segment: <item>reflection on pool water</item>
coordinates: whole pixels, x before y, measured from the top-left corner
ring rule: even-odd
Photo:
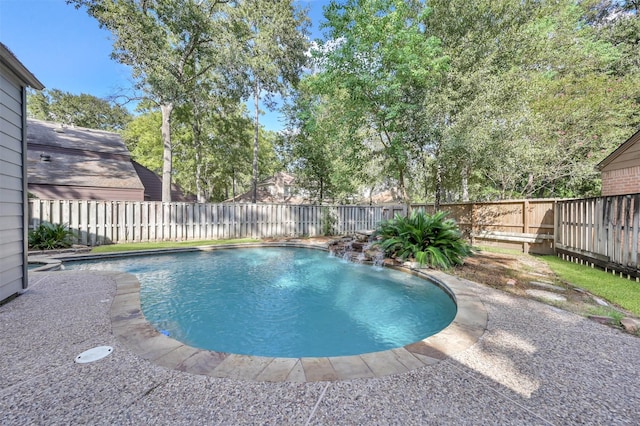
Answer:
[[[425,338],[445,328],[455,318],[456,306],[449,294],[431,282],[399,271],[345,262],[319,250],[295,248],[244,248],[170,254],[64,264],[67,269],[121,270],[136,274],[141,284],[141,302],[144,315],[158,330],[190,346],[223,352],[274,357],[312,357],[353,355],[396,348]]]

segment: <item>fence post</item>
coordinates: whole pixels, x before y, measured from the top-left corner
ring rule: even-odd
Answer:
[[[523,233],[528,235],[529,231],[529,217],[528,213],[529,205],[529,201],[524,199],[522,208],[523,218]],[[528,255],[530,245],[528,242],[523,242],[523,252]]]
[[[557,249],[558,243],[561,243],[561,232],[562,232],[560,224],[561,209],[562,209],[561,203],[554,199],[553,209],[554,219],[554,231],[553,236],[554,234],[553,245],[554,250],[557,256]]]
[[[471,246],[475,245],[476,223],[476,204],[472,202],[471,206],[470,223],[470,236]]]

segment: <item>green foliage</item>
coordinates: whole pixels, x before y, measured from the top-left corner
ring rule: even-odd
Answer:
[[[157,171],[157,163],[162,160],[163,201],[171,201],[170,185],[173,178],[185,188],[197,194],[199,202],[229,197],[229,187],[235,188],[244,167],[237,164],[244,158],[245,126],[241,100],[253,95],[255,102],[255,115],[253,157],[253,179],[257,182],[259,166],[273,161],[262,147],[272,145],[273,139],[259,128],[259,100],[266,101],[267,108],[273,106],[272,97],[276,94],[285,95],[289,87],[297,82],[308,48],[306,29],[308,22],[305,11],[296,7],[296,3],[285,0],[270,1],[248,0],[234,1],[218,0],[66,0],[71,4],[84,9],[112,34],[114,59],[130,67],[138,89],[161,109],[161,117],[156,134],[143,141],[140,136],[141,127],[146,127],[148,123],[136,123],[127,136],[129,141],[135,139],[140,147],[134,155],[144,164]],[[146,151],[143,145],[153,145],[153,151]],[[274,167],[266,166],[263,173],[269,173]],[[221,146],[225,148],[219,152],[213,148]],[[234,155],[236,151],[242,151],[242,157]],[[234,158],[225,157],[231,151]],[[224,127],[233,131],[224,133]],[[161,144],[157,144],[159,134]]]
[[[158,174],[162,172],[162,154],[163,150],[162,137],[160,131],[160,127],[162,119],[160,111],[155,111],[139,115],[132,120],[126,127],[122,133],[122,137],[133,159]]]
[[[247,192],[251,188],[253,148],[251,142],[254,130],[250,119],[245,115],[246,111],[242,103],[227,107],[224,112],[211,110],[197,118],[188,111],[180,111],[176,116],[174,129],[176,157],[180,160],[175,163],[175,180],[186,190],[198,194],[201,201],[223,201]],[[275,133],[260,128],[258,152],[259,180],[269,177],[282,168],[275,157],[274,143],[276,138]]]
[[[426,34],[425,20],[430,11],[421,1],[390,0],[350,0],[343,2],[332,2],[324,9],[330,41],[324,43],[314,52],[320,69],[315,85],[319,93],[331,98],[339,96],[344,105],[342,113],[349,135],[348,143],[360,150],[368,151],[383,167],[382,172],[396,181],[403,198],[408,203],[407,179],[412,153],[416,151],[424,137],[424,133],[415,129],[421,103],[426,95],[425,90],[435,85],[447,66],[448,58],[442,55],[439,40]]]
[[[302,80],[292,101],[284,108],[290,128],[295,130],[281,135],[279,142],[279,152],[289,169],[296,177],[296,186],[304,190],[311,200],[321,204],[327,200],[334,202],[350,198],[358,190],[358,184],[375,182],[381,177],[381,173],[375,174],[379,169],[367,150],[352,142],[347,131],[348,125],[344,119],[347,112],[344,106],[344,93],[335,93],[332,97],[315,95],[312,89],[317,77],[309,76]]]
[[[349,0],[332,2],[325,9],[328,38],[315,52],[318,70],[315,94],[323,104],[330,104],[343,90],[348,96],[340,98],[346,110],[316,107],[312,114],[319,114],[325,122],[338,122],[339,118],[327,118],[328,114],[341,115],[349,124],[349,144],[358,147],[383,164],[382,174],[395,179],[401,189],[405,180],[413,198],[439,202],[441,197],[447,201],[591,195],[599,193],[598,173],[594,166],[634,132],[640,122],[640,64],[637,37],[640,20],[636,2],[479,0],[471,3],[464,0],[400,1],[386,0]]]
[[[322,207],[322,232],[324,236],[328,236],[333,235],[334,231],[334,226],[337,222],[337,218],[335,214],[334,210],[329,207]]]
[[[88,94],[76,95],[56,89],[50,89],[37,92],[28,91],[27,107],[28,117],[48,121],[53,121],[69,125],[109,131],[121,131],[131,119],[131,114],[123,107]]]
[[[463,240],[457,225],[453,219],[446,219],[446,212],[438,212],[433,215],[426,214],[421,210],[415,210],[407,217],[396,215],[394,219],[382,222],[375,233],[382,238],[378,243],[387,256],[397,258],[401,260],[413,259],[422,265],[426,264],[433,267],[448,268],[463,263],[464,258],[471,253],[471,247]]]
[[[273,109],[273,98],[275,94],[285,95],[289,88],[297,83],[307,61],[308,41],[307,37],[309,22],[304,10],[298,9],[290,0],[245,0],[239,2],[234,11],[237,13],[239,30],[238,39],[240,41],[239,66],[246,78],[245,87],[253,100],[254,114],[253,167],[252,185],[253,189],[252,201],[256,203],[257,187],[259,176],[259,155],[260,133],[259,128],[260,102],[261,98],[269,109]]]
[[[189,102],[189,95],[202,94],[209,100],[209,93],[235,91],[235,85],[219,76],[240,74],[227,59],[234,56],[237,49],[235,33],[236,27],[229,22],[229,10],[232,6],[223,0],[153,0],[145,1],[123,0],[67,0],[78,8],[82,7],[104,27],[112,33],[113,39],[112,57],[121,63],[130,66],[138,88],[144,92],[145,96],[158,104],[162,113],[161,133],[163,142],[162,201],[171,201],[171,187],[173,171],[173,144],[171,136],[172,114],[175,108]],[[195,86],[208,89],[195,92]]]
[[[300,67],[305,64],[307,16],[294,2],[251,0],[67,0],[71,4],[84,9],[113,34],[113,58],[131,67],[138,88],[162,109],[160,146],[134,154],[156,166],[162,161],[164,194],[172,178],[204,199],[223,199],[243,190],[248,175],[244,164],[253,162],[249,180],[265,176],[263,147],[272,144],[258,128],[261,107],[273,108],[276,94],[286,98],[293,87],[300,87],[288,110],[289,131],[280,138],[283,167],[295,173],[301,187],[315,200],[343,201],[363,189],[391,182],[405,200],[444,201],[544,197],[578,197],[598,194],[600,186],[595,166],[640,126],[640,18],[637,1],[567,0],[550,1],[490,0],[334,0],[325,7],[325,36],[312,51],[314,72],[299,85]],[[91,100],[82,98],[82,109],[91,112],[81,119],[72,107],[53,112],[50,92],[37,93],[28,100],[29,114],[91,127],[99,125],[80,121],[97,118],[102,123],[106,114]],[[254,131],[246,135],[244,111],[227,113],[252,96]],[[246,158],[246,136],[255,141]],[[80,98],[68,101],[75,108]],[[171,156],[176,152],[175,172]]]
[[[636,315],[640,316],[640,286],[637,282],[620,277],[596,268],[565,261],[555,256],[543,256],[542,258],[549,266],[559,279],[572,285],[586,290],[595,295],[603,298],[610,302],[631,312]]]
[[[43,222],[28,233],[28,242],[29,248],[35,249],[46,250],[61,248],[67,248],[71,246],[74,234],[66,225],[60,224],[54,224],[47,222]]]

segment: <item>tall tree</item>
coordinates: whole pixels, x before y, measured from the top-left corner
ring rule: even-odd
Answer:
[[[303,67],[307,61],[306,53],[308,49],[307,30],[309,22],[305,11],[295,7],[291,0],[245,0],[240,2],[235,12],[243,31],[241,38],[242,48],[241,52],[244,71],[247,79],[247,87],[254,104],[253,174],[252,202],[256,203],[258,175],[259,177],[258,162],[260,127],[259,119],[261,100],[269,109],[274,106],[273,100],[276,95],[286,95],[289,87],[297,83]]]
[[[421,122],[438,129],[438,149],[433,163],[436,197],[446,188],[464,194],[470,179],[479,183],[471,197],[573,196],[598,190],[588,182],[594,182],[596,159],[620,127],[624,127],[633,106],[625,97],[622,81],[611,73],[619,53],[611,44],[596,40],[593,28],[583,21],[584,10],[572,1],[552,1],[480,0],[471,4],[455,0],[434,0],[429,2],[432,11],[426,24],[427,32],[442,40],[442,49],[451,60],[445,79],[437,86],[424,105],[425,119]]]
[[[397,180],[403,198],[407,204],[410,200],[406,183],[409,162],[412,153],[421,139],[408,127],[409,119],[418,112],[415,100],[427,88],[434,84],[441,72],[447,65],[447,58],[442,57],[438,39],[425,34],[424,20],[429,12],[421,1],[387,0],[348,0],[344,2],[332,1],[325,10],[329,38],[333,40],[331,44],[321,46],[323,56],[319,81],[323,92],[330,95],[336,90],[346,90],[349,114],[354,129],[365,125],[365,140],[361,140],[362,148],[373,150],[389,164],[387,171]]]
[[[185,101],[186,91],[195,80],[208,73],[218,62],[211,60],[219,53],[227,50],[229,46],[228,26],[220,23],[229,16],[224,10],[227,2],[223,0],[66,0],[77,7],[86,7],[88,14],[97,19],[101,26],[110,30],[114,37],[112,58],[131,67],[141,89],[158,104],[162,114],[161,128],[163,143],[162,200],[171,201],[172,154],[173,150],[171,135],[171,118],[175,107]]]
[[[371,159],[367,150],[361,149],[349,141],[348,123],[344,121],[347,115],[344,106],[345,94],[334,93],[333,97],[312,93],[314,76],[307,76],[299,86],[295,96],[285,109],[288,120],[288,131],[280,137],[280,148],[290,171],[296,176],[296,186],[307,194],[310,199],[321,204],[327,200],[346,200],[356,193],[365,170],[371,170]]]
[[[28,93],[27,112],[29,117],[44,120],[94,129],[113,131],[121,131],[131,119],[131,114],[123,107],[112,103],[106,100],[87,94],[76,95],[56,89],[47,90]]]

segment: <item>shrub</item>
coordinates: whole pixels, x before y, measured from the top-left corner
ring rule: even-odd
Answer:
[[[421,210],[415,210],[407,217],[396,215],[394,219],[382,222],[378,227],[376,233],[380,238],[377,244],[384,250],[386,256],[403,260],[413,259],[422,265],[426,264],[433,267],[449,268],[452,266],[462,264],[465,257],[471,254],[471,248],[464,240],[455,221],[451,219],[446,219],[446,212],[438,212],[433,215],[426,214]]]
[[[329,236],[334,234],[334,227],[337,221],[335,215],[330,207],[322,207],[322,232],[324,236]]]
[[[66,225],[43,222],[37,227],[29,232],[28,240],[29,248],[45,250],[60,248],[69,248],[72,244],[73,233]]]

